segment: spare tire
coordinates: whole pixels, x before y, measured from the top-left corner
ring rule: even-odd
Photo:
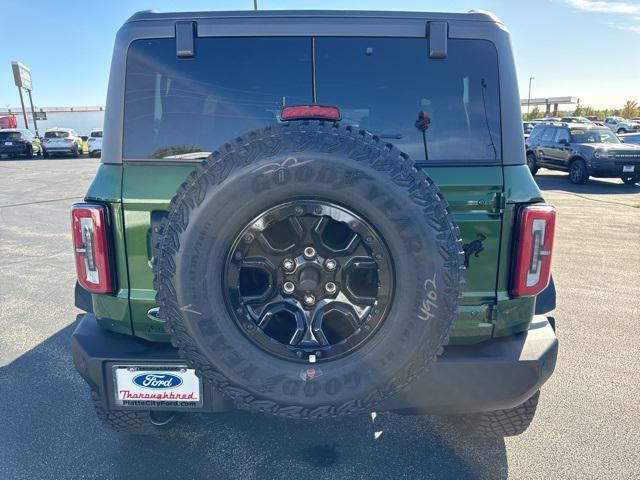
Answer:
[[[323,121],[301,121],[277,125],[252,132],[221,147],[188,176],[171,202],[161,230],[154,268],[157,305],[175,346],[192,367],[244,409],[297,418],[318,418],[371,410],[383,400],[401,391],[430,366],[445,345],[461,299],[463,259],[460,237],[447,203],[431,180],[403,152],[360,129]]]

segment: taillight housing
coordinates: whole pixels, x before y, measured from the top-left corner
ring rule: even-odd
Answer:
[[[549,282],[556,221],[556,211],[554,207],[544,204],[525,206],[519,210],[517,226],[517,237],[515,246],[516,260],[511,286],[511,296],[534,296],[546,288]]]
[[[111,265],[109,253],[109,240],[108,211],[105,205],[82,203],[73,205],[72,210],[72,222],[73,244],[78,281],[83,288],[93,293],[113,293]]]

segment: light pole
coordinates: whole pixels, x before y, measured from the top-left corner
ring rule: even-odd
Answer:
[[[532,80],[536,77],[530,77],[529,80],[528,98],[527,101],[527,120],[529,120],[529,112],[530,104],[531,92],[531,88]]]
[[[256,10],[258,10],[258,0],[254,0],[254,10],[258,11]]]

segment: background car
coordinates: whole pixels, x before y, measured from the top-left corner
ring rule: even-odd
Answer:
[[[605,125],[615,132],[619,134],[635,132],[636,131],[640,131],[640,123],[632,120],[628,120],[617,116],[611,117],[606,117],[604,121]]]
[[[640,181],[640,146],[631,144],[621,143],[617,136],[608,128],[593,126],[593,124],[562,123],[542,124],[535,127],[526,143],[526,153],[527,165],[534,176],[540,167],[569,172],[569,178],[572,183],[583,184],[587,182],[590,176],[605,178],[619,178],[626,184],[634,184]]]
[[[571,123],[583,123],[588,124],[592,121],[585,117],[579,116],[569,116],[567,117],[563,117],[559,120],[562,122]]]
[[[78,157],[83,153],[82,140],[75,130],[67,128],[48,128],[45,132],[43,143],[44,152],[43,153],[45,158],[51,157],[53,155],[73,155],[74,157]]]
[[[103,129],[93,129],[90,133],[88,140],[88,152],[90,157],[99,157],[101,153],[102,143]]]
[[[524,121],[526,122],[522,122],[523,126],[523,131],[525,135],[525,138],[530,134],[533,129],[535,125],[533,122],[528,122]]]
[[[34,156],[39,156],[43,154],[42,146],[40,139],[33,134],[29,129],[4,129],[0,130],[0,158],[5,157],[25,157],[30,158]]]

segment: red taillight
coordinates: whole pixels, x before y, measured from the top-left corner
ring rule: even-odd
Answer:
[[[322,120],[339,121],[341,118],[341,114],[339,108],[332,106],[310,105],[301,105],[299,106],[288,106],[282,108],[280,119],[283,121],[296,120]]]
[[[112,286],[108,244],[107,208],[103,205],[85,204],[75,204],[72,208],[72,223],[73,243],[78,280],[81,286],[93,293],[112,293]]]
[[[511,291],[512,296],[532,296],[537,294],[547,287],[549,281],[555,230],[556,214],[555,208],[549,205],[540,204],[528,206],[520,210],[518,221],[518,236],[516,246],[516,261]]]

